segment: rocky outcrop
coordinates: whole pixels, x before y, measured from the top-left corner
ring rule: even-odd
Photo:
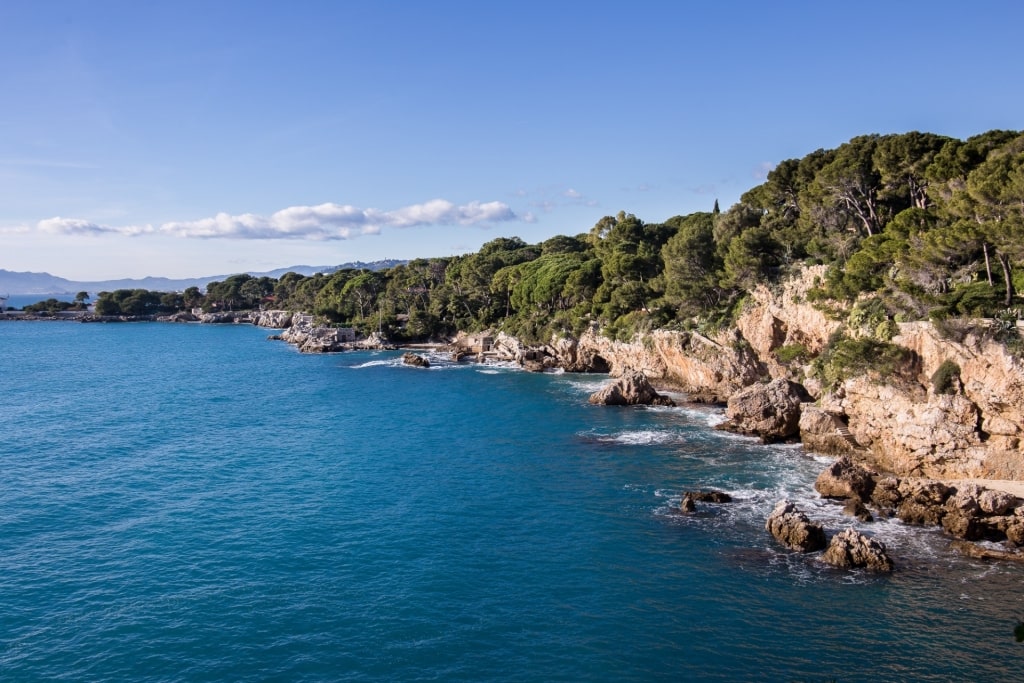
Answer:
[[[717,504],[723,504],[732,502],[733,498],[727,493],[715,490],[707,491],[689,491],[685,492],[684,496],[692,498],[695,502],[705,502]]]
[[[288,327],[292,324],[293,313],[289,311],[279,310],[268,310],[264,311],[253,312],[252,317],[253,324],[260,327],[276,329],[284,329]]]
[[[199,322],[209,324],[224,324],[247,323],[251,321],[250,315],[250,311],[224,311],[226,312],[204,313],[198,316]]]
[[[826,274],[827,266],[812,266],[804,269],[795,276],[776,286],[759,285],[750,293],[749,302],[737,320],[737,328],[772,378],[786,377],[804,383],[804,371],[799,365],[780,363],[777,353],[779,349],[800,345],[809,356],[817,355],[827,344],[829,337],[843,324],[811,303],[808,292],[820,283]],[[817,394],[812,385],[808,387],[812,394]]]
[[[430,368],[430,363],[428,359],[422,356],[409,352],[407,352],[402,355],[401,359],[403,364],[420,368]]]
[[[828,455],[836,455],[853,453],[856,448],[856,444],[846,424],[839,415],[828,412],[813,404],[805,403],[801,406],[800,418],[798,426],[801,442],[807,450]]]
[[[950,547],[968,557],[978,559],[1003,561],[1024,562],[1024,552],[1017,550],[1004,550],[982,546],[966,540],[957,539],[950,542]]]
[[[679,509],[684,513],[692,513],[697,510],[696,502],[719,504],[723,504],[732,502],[732,497],[728,494],[724,492],[711,490],[713,491],[686,491],[681,498]]]
[[[954,491],[942,483],[934,480],[905,480],[900,482],[898,491],[900,499],[896,507],[896,515],[907,524],[932,526],[939,525],[946,513],[945,502]]]
[[[822,549],[826,546],[826,537],[823,527],[819,524],[811,522],[791,501],[785,500],[779,502],[767,519],[765,528],[778,542],[791,549],[803,552],[810,552]]]
[[[838,499],[856,499],[860,501],[869,501],[875,486],[874,473],[865,467],[854,463],[848,455],[844,455],[835,461],[819,474],[815,483],[815,488],[822,497]]]
[[[673,406],[676,404],[671,399],[660,394],[653,388],[644,374],[640,372],[631,371],[601,389],[590,396],[589,400],[590,404],[611,406],[636,405],[650,405]]]
[[[848,528],[834,536],[820,559],[827,564],[843,568],[860,568],[877,572],[891,572],[893,568],[893,562],[887,553],[885,545],[879,541],[868,537],[852,528]]]
[[[758,381],[764,374],[764,368],[737,330],[722,331],[712,338],[695,332],[655,331],[627,343],[608,339],[599,335],[596,330],[590,330],[577,340],[560,339],[547,346],[559,365],[569,371],[599,371],[604,368],[614,376],[619,376],[630,370],[640,371],[651,379],[684,392],[690,401],[723,403],[735,392]]]
[[[759,436],[764,443],[783,441],[796,435],[799,429],[801,403],[809,397],[801,385],[785,379],[778,379],[769,383],[750,386],[732,395],[728,401],[726,414],[727,420],[717,428],[744,434]]]
[[[1024,362],[1010,355],[1001,344],[969,335],[961,342],[944,339],[929,322],[901,323],[894,342],[912,351],[920,370],[916,381],[883,383],[864,376],[847,379],[838,391],[822,398],[821,409],[847,423],[851,437],[877,468],[901,476],[958,479],[963,478],[1024,479]],[[951,387],[953,393],[938,393],[930,380],[946,360],[959,367],[959,382]],[[815,447],[814,437],[804,440],[810,449]]]

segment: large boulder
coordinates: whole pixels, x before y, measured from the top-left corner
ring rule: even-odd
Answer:
[[[896,510],[897,516],[906,523],[910,524],[932,526],[939,525],[947,510],[944,504],[953,492],[949,487],[937,481],[924,479],[926,480],[903,480],[900,484],[899,491],[901,498]]]
[[[750,435],[759,436],[764,443],[783,441],[798,434],[801,409],[801,403],[810,398],[806,391],[800,384],[781,378],[766,384],[755,384],[735,393],[727,402],[726,421],[719,427],[725,430]]]
[[[785,500],[779,502],[767,519],[765,527],[777,541],[791,549],[803,552],[810,552],[822,549],[826,546],[826,537],[823,527],[819,524],[811,522],[791,501]]]
[[[430,363],[428,359],[422,356],[410,352],[406,352],[401,357],[403,364],[421,368],[430,368]]]
[[[946,510],[941,520],[942,527],[951,535],[968,540],[980,540],[984,534],[984,529],[980,519],[984,515],[978,501],[981,491],[979,486],[971,484],[966,484],[958,487],[945,503]]]
[[[874,488],[872,492],[870,502],[887,515],[890,516],[894,514],[896,509],[901,501],[903,496],[900,491],[901,479],[891,476],[884,476],[876,480]]]
[[[814,488],[825,498],[835,498],[842,499],[855,498],[862,501],[871,500],[871,494],[875,489],[875,473],[863,466],[855,463],[848,455],[844,455],[823,470],[814,483]]]
[[[691,497],[694,501],[701,502],[706,502],[720,504],[732,502],[732,497],[727,493],[715,490],[708,491],[688,491],[683,495]]]
[[[834,566],[844,568],[862,568],[870,571],[889,572],[893,570],[893,563],[886,551],[885,545],[879,541],[868,537],[852,528],[848,528],[833,537],[828,547],[821,557],[822,561]]]
[[[673,406],[676,404],[671,399],[660,394],[653,388],[644,374],[636,371],[629,371],[618,379],[590,396],[589,403],[597,405],[650,405]]]
[[[286,329],[292,324],[293,312],[282,310],[266,310],[253,313],[253,322],[256,326],[277,329]]]

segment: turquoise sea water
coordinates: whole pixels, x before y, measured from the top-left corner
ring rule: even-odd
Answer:
[[[768,447],[709,429],[720,415],[712,409],[620,409],[589,406],[585,398],[607,378],[438,362],[428,371],[401,366],[396,352],[302,355],[249,326],[0,322],[0,679],[92,681],[663,681],[1015,681],[1024,676],[1024,645],[1013,641],[1013,627],[1024,614],[1024,569],[958,559],[940,534],[888,522],[859,526],[887,542],[900,570],[888,577],[833,570],[774,546],[762,527],[775,501],[787,496],[837,530],[850,522],[813,495],[813,479],[824,464],[795,447]],[[723,488],[739,499],[730,506],[704,506],[691,518],[670,513],[684,489]]]

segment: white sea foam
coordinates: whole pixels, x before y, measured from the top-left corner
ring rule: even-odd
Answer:
[[[591,438],[601,443],[612,443],[635,446],[644,446],[674,443],[682,440],[683,435],[679,432],[664,430],[640,430],[621,432],[611,434],[597,435],[590,433],[581,435],[587,438]]]
[[[394,367],[402,364],[401,363],[400,359],[389,359],[385,360],[371,360],[357,365],[347,366],[351,369],[362,369],[370,367],[376,367],[387,366]]]

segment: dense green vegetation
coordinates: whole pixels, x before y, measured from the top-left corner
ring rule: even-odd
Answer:
[[[603,218],[587,232],[572,236],[559,235],[534,246],[514,237],[494,239],[472,255],[413,260],[385,271],[349,270],[308,277],[289,272],[277,280],[238,275],[210,285],[205,295],[193,288],[183,293],[146,298],[138,292],[102,293],[96,309],[128,311],[200,306],[210,310],[268,307],[310,311],[328,322],[408,340],[450,335],[458,330],[500,329],[530,341],[547,340],[552,333],[578,334],[592,325],[621,340],[654,328],[708,328],[728,323],[752,287],[774,283],[803,264],[827,264],[826,275],[811,296],[824,307],[850,311],[850,323],[874,341],[838,340],[825,364],[837,373],[861,356],[899,360],[886,345],[898,320],[986,317],[1012,322],[1018,317],[1019,291],[1024,285],[1024,134],[992,130],[964,141],[925,133],[859,136],[833,150],[817,150],[802,158],[783,161],[727,211],[700,212],[649,224],[626,212]],[[805,360],[804,349],[779,350],[787,360]]]

